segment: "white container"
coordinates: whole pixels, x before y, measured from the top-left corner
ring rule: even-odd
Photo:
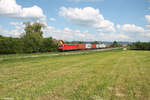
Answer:
[[[96,44],[96,48],[105,48],[107,46],[104,44]]]
[[[92,48],[92,45],[90,44],[85,44],[85,48],[87,49]]]
[[[107,46],[104,44],[100,44],[100,48],[105,48]]]
[[[99,44],[96,44],[96,48],[99,48]]]

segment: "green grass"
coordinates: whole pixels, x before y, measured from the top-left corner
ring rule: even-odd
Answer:
[[[150,51],[133,51],[111,50],[113,51],[93,52],[82,54],[69,55],[49,56],[43,56],[32,58],[8,59],[0,60],[0,99],[7,98],[14,98],[14,100],[149,100],[150,98]],[[4,57],[2,54],[0,58]],[[13,56],[19,56],[18,54]]]

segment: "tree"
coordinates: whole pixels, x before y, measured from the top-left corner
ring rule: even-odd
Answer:
[[[136,50],[150,50],[150,42],[142,42],[138,41],[138,42],[133,43],[129,45],[129,49]]]
[[[52,38],[53,37],[48,37],[50,38],[44,38],[42,44],[40,51],[41,52],[47,52],[56,51],[57,49],[57,45]]]
[[[43,35],[42,37],[43,33],[42,30],[42,26],[44,29],[45,26],[43,24],[36,22],[32,24],[29,22],[24,23],[25,25],[25,32],[22,38],[24,42],[24,52],[29,53],[35,52],[39,52],[40,48],[42,44]]]
[[[98,41],[94,41],[94,42],[91,43],[93,44],[99,44],[99,42]]]
[[[23,51],[23,47],[21,39],[17,38],[8,37],[4,37],[0,39],[0,53],[3,54],[7,54],[18,53],[22,53]]]
[[[25,31],[21,37],[21,38],[5,37],[0,35],[0,54],[4,54],[21,53],[26,53],[43,52],[48,52],[55,51],[57,50],[57,46],[56,39],[54,42],[54,39],[52,37],[48,38],[43,38],[43,35],[42,28],[46,27],[43,24],[36,22],[32,24],[29,22],[27,22],[23,24],[25,24],[25,29],[24,29]]]
[[[114,41],[111,46],[112,47],[119,47],[120,46],[117,41]]]

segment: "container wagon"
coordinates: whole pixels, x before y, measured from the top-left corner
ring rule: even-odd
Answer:
[[[61,40],[59,40],[58,45],[58,49],[61,51],[74,50],[84,50],[95,49],[106,48],[106,45],[104,44],[75,44],[69,45],[71,44],[66,44]]]

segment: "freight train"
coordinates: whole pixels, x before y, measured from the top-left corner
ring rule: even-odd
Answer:
[[[83,50],[96,49],[106,48],[106,45],[104,44],[89,44],[91,43],[87,44],[66,44],[61,40],[59,40],[58,44],[58,48],[60,51],[64,51],[75,50]]]

